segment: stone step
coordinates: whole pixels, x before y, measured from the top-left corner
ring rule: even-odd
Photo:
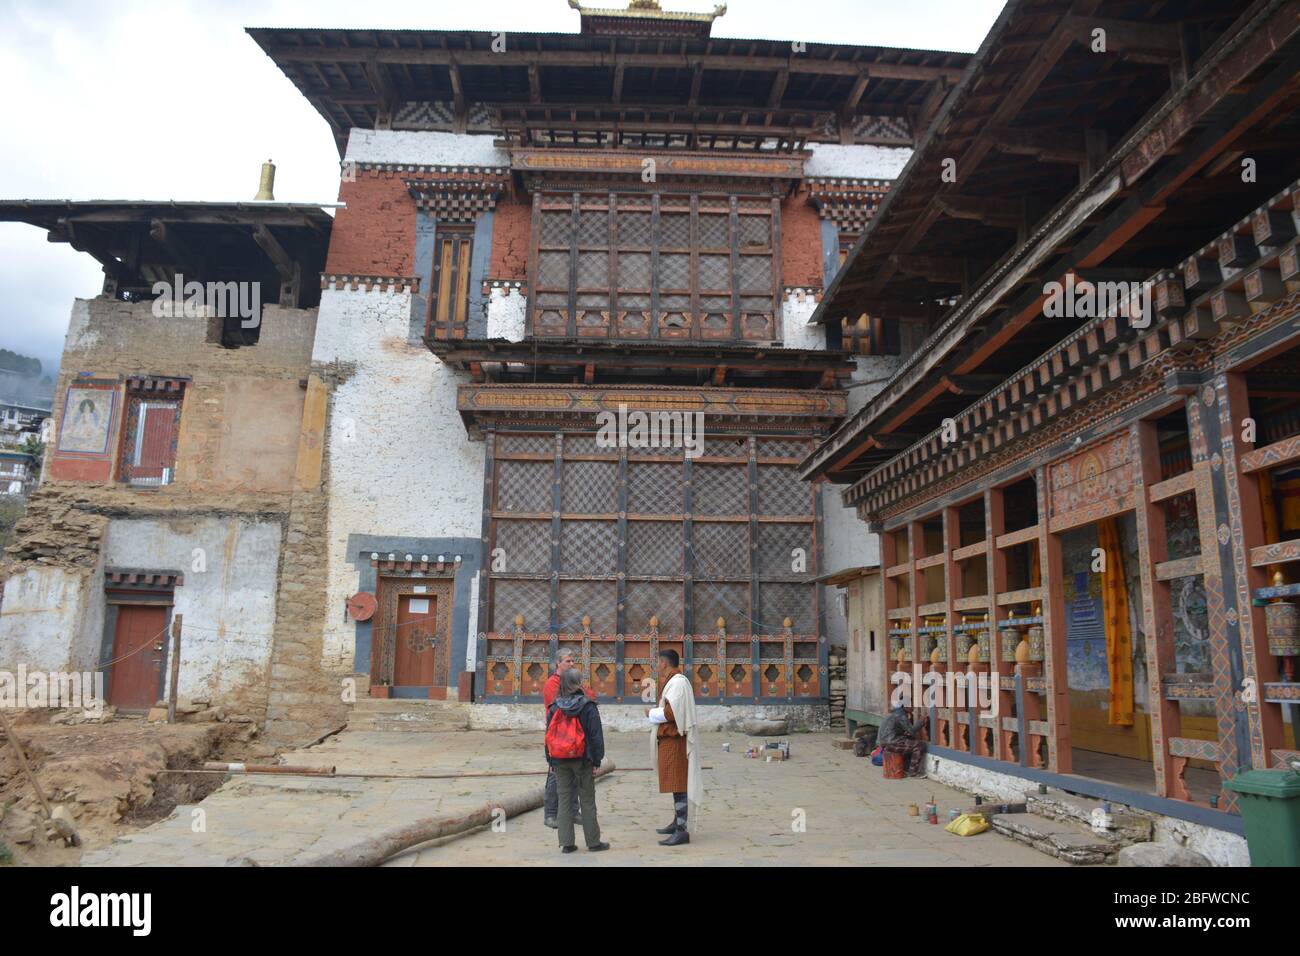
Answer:
[[[1027,792],[1025,796],[1027,811],[1031,814],[1054,820],[1072,821],[1091,828],[1094,811],[1101,809],[1105,801],[1058,790],[1049,790],[1048,794],[1041,794],[1036,791]],[[1147,842],[1153,839],[1153,821],[1151,816],[1112,802],[1111,809],[1114,835],[1127,844]]]
[[[349,717],[347,729],[361,731],[423,732],[442,732],[468,729],[470,709],[466,703],[419,699],[364,699],[357,701]]]
[[[990,817],[990,822],[993,830],[1055,858],[1078,865],[1114,864],[1120,850],[1129,844],[1108,833],[1101,834],[1073,820],[1050,819],[1029,813],[1019,814],[1001,814]]]
[[[1099,832],[1092,828],[1093,812],[1102,808],[1103,801],[1052,789],[1046,795],[1033,790],[1025,794],[1026,813],[990,816],[991,827],[996,831],[1058,859],[1078,865],[1114,865],[1120,851],[1129,846],[1150,841],[1153,835],[1153,825],[1150,817],[1137,813],[1126,807],[1111,804],[1112,828]]]

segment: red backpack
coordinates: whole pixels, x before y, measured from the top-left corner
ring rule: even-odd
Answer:
[[[555,759],[578,759],[584,757],[586,750],[585,734],[578,718],[567,714],[557,706],[554,710],[545,735],[545,747],[548,757]]]

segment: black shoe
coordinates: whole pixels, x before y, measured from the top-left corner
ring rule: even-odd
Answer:
[[[659,841],[659,845],[666,846],[676,846],[690,843],[689,832],[683,829],[679,829],[674,832],[672,836],[667,839]]]
[[[601,842],[596,845],[588,847],[589,852],[598,852],[610,849],[610,844],[606,842]]]
[[[674,822],[665,827],[656,829],[655,832],[661,835],[669,835],[675,833],[677,829],[677,825],[675,821]]]
[[[558,828],[558,824],[556,818],[552,817],[544,818],[544,825],[549,828],[556,829]]]
[[[570,845],[568,846],[561,847],[561,851],[566,854],[576,852],[577,849],[576,845]]]

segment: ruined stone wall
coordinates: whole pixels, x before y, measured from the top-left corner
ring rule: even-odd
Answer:
[[[57,467],[33,497],[0,569],[6,599],[0,610],[0,667],[83,670],[100,665],[113,636],[106,632],[104,573],[107,568],[165,571],[184,575],[173,595],[175,613],[184,615],[179,695],[221,706],[230,713],[260,720],[266,709],[277,619],[280,566],[293,561],[300,543],[291,539],[305,399],[316,320],[315,310],[264,309],[260,342],[234,351],[215,344],[211,318],[155,315],[152,304],[96,299],[75,302],[62,362],[50,459],[57,460],[67,387],[93,379],[118,396],[104,478],[91,481],[62,478]],[[115,479],[122,438],[121,417],[126,379],[138,376],[186,379],[177,439],[175,481],[158,488],[133,488]]]

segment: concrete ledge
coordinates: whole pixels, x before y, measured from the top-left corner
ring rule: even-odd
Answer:
[[[942,783],[1000,801],[1024,800],[1028,784],[1044,784],[1053,788],[1104,800],[1148,814],[1152,817],[1154,843],[1180,846],[1202,854],[1216,866],[1249,866],[1249,856],[1241,817],[1202,807],[1127,789],[1092,779],[1021,767],[941,747],[930,747],[926,757],[927,776]]]

